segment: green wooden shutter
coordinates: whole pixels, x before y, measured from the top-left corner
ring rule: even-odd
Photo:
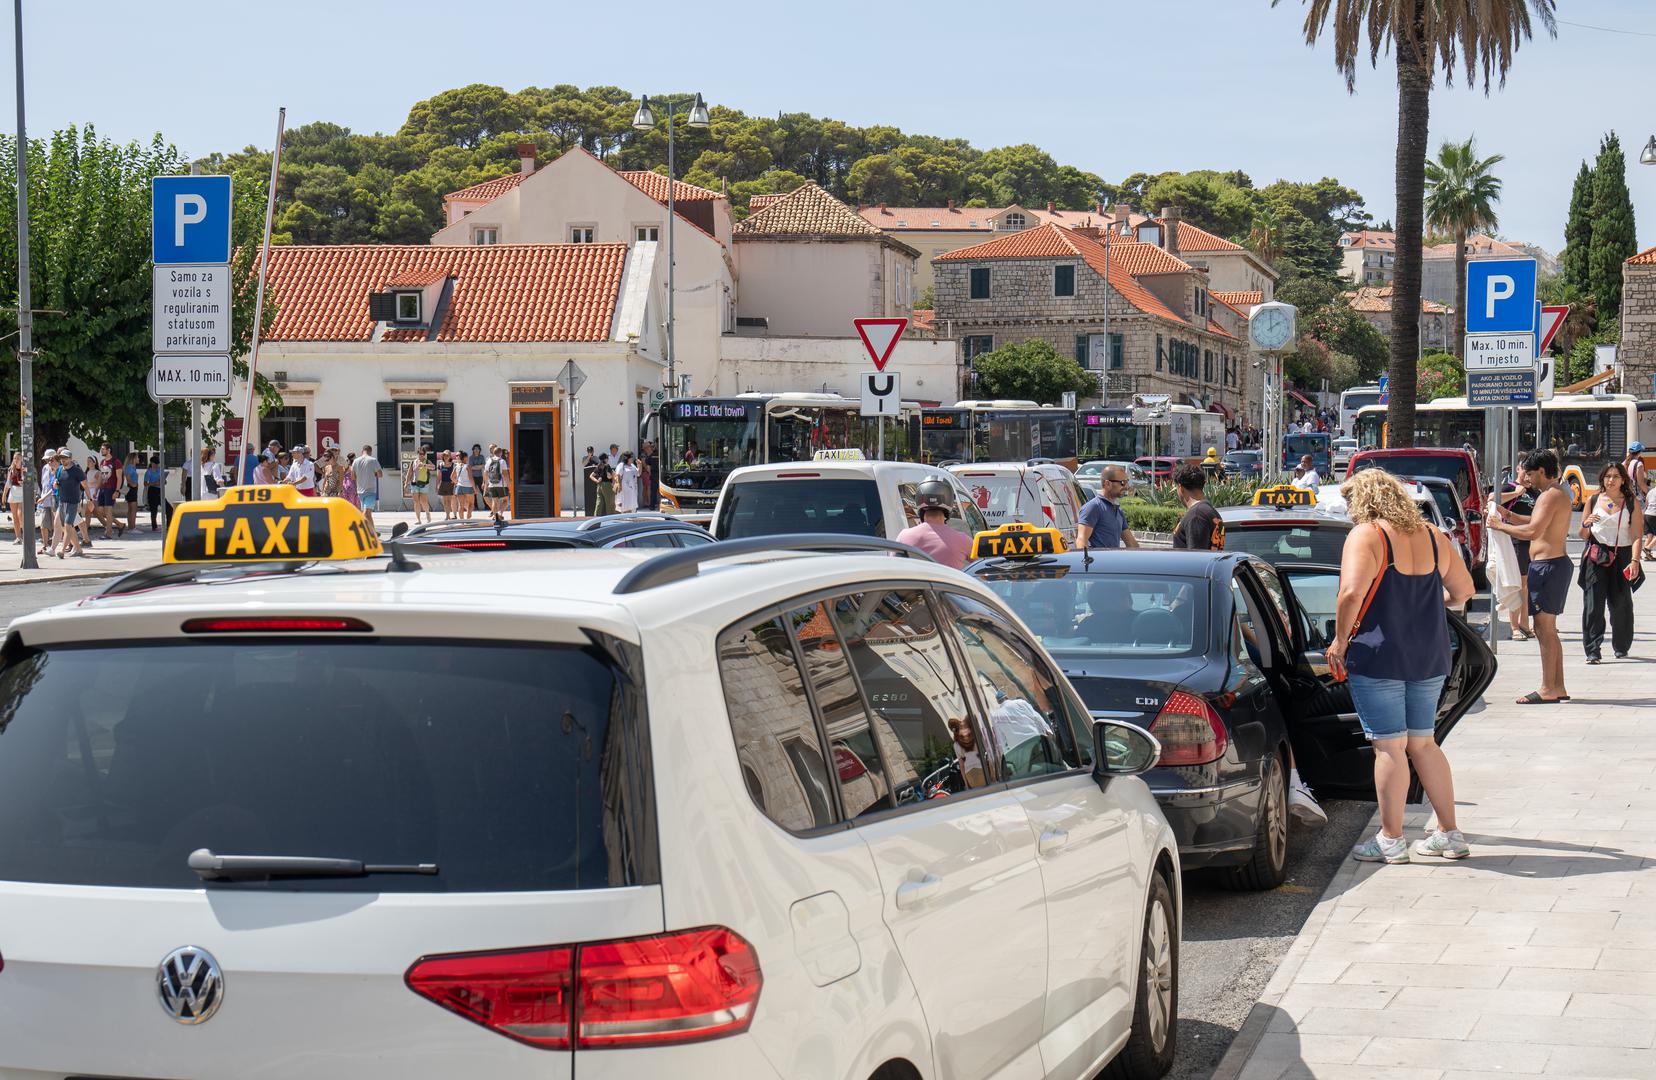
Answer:
[[[436,402],[433,407],[434,451],[450,450],[455,449],[454,438],[454,407],[452,402]]]
[[[394,473],[400,467],[398,459],[397,418],[397,407],[395,402],[386,401],[376,403],[377,455],[381,468],[389,474]]]

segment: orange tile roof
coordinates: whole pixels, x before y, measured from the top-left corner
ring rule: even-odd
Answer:
[[[529,174],[516,172],[507,175],[482,182],[460,190],[448,193],[443,196],[445,201],[488,202],[517,187]]]
[[[1626,263],[1630,265],[1656,265],[1656,246],[1636,254],[1627,259]]]
[[[1388,314],[1392,312],[1394,286],[1363,286],[1344,294],[1353,310],[1360,313]],[[1422,298],[1422,312],[1428,314],[1446,314],[1450,309],[1442,304]]]
[[[1118,262],[1133,276],[1152,274],[1193,272],[1195,268],[1157,245],[1139,241],[1131,237],[1110,234],[1109,245],[1112,267]],[[1096,241],[1102,249],[1104,240]]]
[[[751,195],[746,206],[749,213],[756,213],[783,198],[786,193],[768,193],[764,194]]]
[[[394,273],[382,283],[384,287],[424,287],[446,279],[450,272],[445,268],[434,268],[418,269],[412,268]]]
[[[923,309],[915,308],[910,312],[908,331],[922,333],[931,333],[935,328],[935,309]]]
[[[1263,292],[1258,290],[1244,291],[1217,291],[1210,294],[1228,306],[1238,310],[1264,302]]]
[[[1180,252],[1246,251],[1242,246],[1181,219],[1177,228],[1176,249]]]
[[[745,238],[769,236],[830,236],[884,238],[882,231],[869,223],[846,205],[816,184],[808,182],[734,226],[735,235]]]
[[[1378,230],[1354,230],[1342,234],[1342,241],[1349,239],[1350,243],[1343,243],[1342,247],[1395,249],[1395,232]]]
[[[934,257],[933,262],[1011,259],[1079,257],[1094,271],[1104,276],[1105,259],[1103,244],[1061,226],[1048,224],[1032,228]],[[1112,289],[1137,310],[1187,327],[1191,325],[1165,305],[1162,301],[1137,281],[1118,256],[1136,242],[1117,237],[1111,243],[1109,272],[1107,278]],[[1185,264],[1179,263],[1188,272],[1196,272]],[[1136,245],[1158,251],[1153,245]],[[1161,251],[1163,257],[1179,262]]]
[[[437,340],[451,342],[604,341],[609,339],[628,246],[621,244],[572,244],[564,245],[386,245],[278,246],[271,248],[268,284],[277,313],[268,341],[369,341],[375,327],[368,314],[368,296],[390,284],[453,277],[452,293]],[[425,330],[385,330],[382,341],[419,341],[428,338]]]
[[[994,208],[940,207],[900,207],[870,206],[861,208],[858,213],[865,221],[883,230],[974,230],[991,231],[991,219],[1002,211]]]
[[[1232,334],[1210,317],[1208,321],[1207,331],[1219,336],[1235,339],[1235,335]]]
[[[620,176],[652,198],[665,205],[668,197],[667,177],[663,174],[647,170],[616,170]],[[673,185],[673,198],[675,202],[711,201],[726,198],[722,193],[677,180]]]

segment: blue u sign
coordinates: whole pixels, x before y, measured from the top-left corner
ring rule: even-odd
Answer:
[[[1535,328],[1536,264],[1534,258],[1475,260],[1467,263],[1467,296],[1466,333],[1509,332],[1530,332]]]
[[[153,262],[157,264],[213,264],[229,262],[231,246],[231,176],[163,176],[152,178]]]

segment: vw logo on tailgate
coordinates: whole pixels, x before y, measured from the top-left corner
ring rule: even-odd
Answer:
[[[223,1001],[225,991],[223,974],[215,958],[205,950],[194,946],[185,946],[174,950],[162,960],[157,970],[157,987],[162,1009],[180,1024],[192,1025],[204,1022],[212,1017]]]

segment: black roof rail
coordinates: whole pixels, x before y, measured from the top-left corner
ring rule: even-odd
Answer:
[[[581,523],[576,530],[580,532],[587,532],[612,524],[629,521],[668,521],[675,520],[668,515],[653,511],[638,511],[611,514],[592,518]]]
[[[210,574],[240,571],[231,576],[244,577],[291,573],[308,564],[305,560],[255,564],[228,562],[196,563],[161,563],[126,574],[112,581],[96,595],[100,597],[125,595],[151,588],[197,581]]]
[[[934,560],[915,547],[882,538],[822,533],[799,534],[752,537],[721,541],[663,553],[633,568],[614,586],[613,593],[622,595],[640,592],[674,582],[695,577],[703,563],[725,558],[774,552],[887,552],[927,561]]]

